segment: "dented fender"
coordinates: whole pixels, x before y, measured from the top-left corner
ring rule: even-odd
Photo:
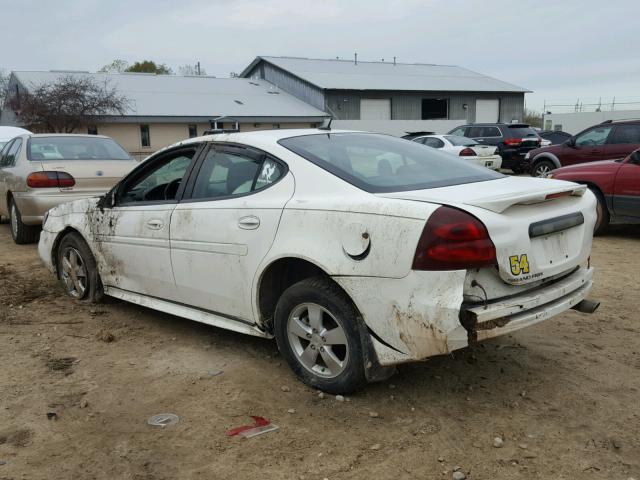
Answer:
[[[350,295],[359,310],[370,334],[380,364],[385,365],[420,360],[436,355],[446,354],[468,345],[467,332],[460,322],[459,315],[463,299],[463,288],[466,271],[432,272],[412,271],[402,279],[370,277],[336,276],[332,278]]]

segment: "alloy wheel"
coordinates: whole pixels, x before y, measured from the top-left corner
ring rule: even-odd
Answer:
[[[541,164],[536,167],[535,172],[535,176],[537,177],[544,178],[550,173],[552,169],[548,166],[545,164]]]
[[[14,237],[15,239],[18,235],[18,226],[17,209],[14,202],[11,205],[11,210],[10,217],[11,229]]]
[[[297,359],[302,366],[314,374],[326,378],[334,378],[344,371],[349,361],[347,336],[341,325],[329,311],[320,305],[312,303],[305,303],[299,305],[291,311],[287,324],[287,332],[292,350]]]
[[[62,254],[62,269],[61,276],[68,293],[72,297],[80,299],[84,297],[87,287],[87,272],[84,261],[78,250],[72,247],[66,247]]]

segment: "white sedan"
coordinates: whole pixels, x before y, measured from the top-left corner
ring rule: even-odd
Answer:
[[[186,140],[154,154],[103,197],[69,202],[48,211],[38,250],[47,267],[59,277],[67,293],[77,300],[98,301],[103,294],[222,328],[276,340],[281,353],[297,376],[308,385],[333,393],[344,393],[393,374],[395,365],[444,354],[546,320],[570,308],[591,312],[598,304],[585,300],[592,286],[593,270],[589,263],[597,200],[585,186],[563,181],[505,176],[415,143],[385,135],[315,129],[217,134]]]
[[[413,138],[412,141],[453,154],[473,163],[494,170],[500,170],[502,163],[502,159],[500,155],[496,153],[497,147],[493,146],[481,145],[476,141],[466,137],[455,135],[426,135]]]

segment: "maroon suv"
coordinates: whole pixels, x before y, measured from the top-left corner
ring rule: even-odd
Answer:
[[[624,158],[640,147],[640,120],[611,121],[610,120],[589,128],[570,138],[562,144],[548,146],[530,151],[526,156],[531,174],[536,177],[545,177],[554,169],[565,166],[602,160],[612,160]]]

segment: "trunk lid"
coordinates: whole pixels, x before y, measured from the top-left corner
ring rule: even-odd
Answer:
[[[42,169],[46,171],[52,171],[65,172],[71,175],[75,180],[75,185],[72,187],[58,189],[62,192],[67,192],[77,194],[85,194],[102,193],[108,190],[139,163],[134,160],[77,160],[53,160],[41,161]]]
[[[496,147],[494,146],[474,145],[476,146],[468,147],[470,148],[475,152],[478,157],[483,157],[490,156],[494,154],[496,150]]]
[[[379,194],[384,197],[428,202],[452,206],[467,211],[484,223],[495,246],[499,277],[503,282],[513,285],[523,285],[536,282],[568,272],[587,260],[590,254],[595,218],[595,197],[586,191],[586,187],[569,182],[525,177],[507,177],[496,180],[424,190]]]

